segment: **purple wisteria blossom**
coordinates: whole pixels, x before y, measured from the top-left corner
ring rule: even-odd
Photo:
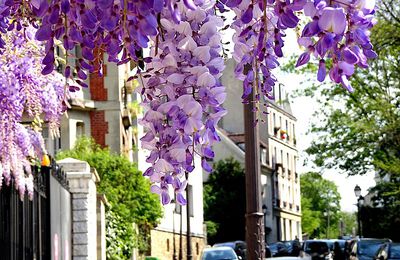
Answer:
[[[29,197],[33,196],[33,178],[31,172],[31,161],[41,159],[44,149],[43,139],[40,133],[36,131],[39,127],[37,123],[35,127],[26,127],[21,124],[23,116],[40,122],[42,114],[45,121],[49,121],[50,132],[57,133],[60,119],[64,111],[62,103],[65,97],[64,92],[64,78],[52,71],[49,76],[40,76],[43,67],[40,60],[44,53],[44,49],[34,38],[35,30],[30,27],[15,31],[11,31],[2,36],[5,43],[0,60],[0,188],[4,181],[7,185],[13,179],[22,199],[27,190]]]
[[[369,31],[375,23],[374,14],[375,0],[355,0],[337,1],[333,0],[328,2],[324,1],[308,1],[304,7],[304,13],[312,19],[305,27],[299,40],[299,44],[306,48],[306,52],[301,55],[296,66],[300,66],[308,62],[311,54],[320,60],[317,78],[322,83],[325,79],[327,72],[325,60],[332,59],[332,66],[329,70],[329,76],[333,82],[339,83],[346,89],[351,92],[353,91],[349,79],[354,72],[355,65],[364,68],[368,67],[367,60],[377,56],[373,50],[369,37]]]
[[[230,9],[237,15],[230,27],[235,30],[233,57],[236,61],[235,74],[238,80],[243,81],[243,103],[249,102],[249,95],[255,92],[256,112],[260,111],[259,102],[272,97],[272,89],[277,80],[272,71],[279,66],[279,58],[283,57],[285,30],[298,27],[302,12],[308,20],[298,41],[304,50],[295,65],[301,66],[317,58],[319,66],[317,80],[323,82],[328,74],[332,81],[351,91],[350,78],[356,67],[368,68],[368,60],[376,57],[369,38],[370,30],[374,26],[375,0],[367,0],[156,0],[126,1],[110,0],[2,0],[0,4],[0,51],[4,53],[1,62],[3,72],[0,76],[1,131],[0,148],[0,185],[14,178],[21,193],[32,192],[31,178],[22,174],[28,170],[28,159],[41,151],[40,138],[35,131],[25,130],[18,126],[23,112],[31,118],[42,114],[52,130],[56,131],[63,110],[62,103],[65,97],[63,86],[55,76],[56,44],[62,44],[65,51],[62,58],[67,61],[75,59],[74,63],[66,65],[63,74],[68,80],[77,75],[77,86],[68,86],[71,93],[89,85],[85,83],[89,73],[102,73],[104,58],[119,65],[131,62],[139,67],[137,78],[141,85],[140,91],[146,112],[142,121],[147,133],[142,139],[142,147],[150,152],[147,161],[151,166],[144,173],[153,183],[152,190],[159,194],[163,203],[170,203],[172,189],[179,204],[185,204],[183,192],[187,182],[187,176],[195,167],[193,162],[196,156],[201,157],[201,167],[209,173],[212,169],[207,160],[213,158],[212,144],[220,140],[214,127],[226,112],[222,107],[225,97],[225,88],[218,82],[225,65],[221,55],[222,51],[220,29],[226,26],[222,18],[215,15]],[[39,55],[27,44],[33,36],[44,45]],[[9,56],[11,48],[23,52],[17,57]],[[82,57],[76,57],[72,53],[75,47],[80,47]],[[150,57],[143,57],[143,49],[151,49]],[[36,27],[36,31],[26,30],[27,24]],[[41,73],[52,79],[36,77]],[[16,37],[8,37],[8,33],[14,33]],[[38,64],[37,57],[42,57]],[[147,67],[138,66],[145,63]]]
[[[224,68],[224,62],[221,56],[222,46],[219,30],[223,25],[222,19],[214,15],[213,4],[208,3],[198,4],[196,8],[188,8],[182,3],[177,3],[177,8],[180,13],[180,23],[176,24],[170,12],[162,11],[160,22],[163,37],[153,39],[156,47],[151,48],[153,58],[147,65],[149,77],[138,76],[142,86],[139,90],[142,95],[145,114],[141,122],[147,134],[141,139],[143,148],[151,151],[146,161],[152,165],[143,173],[153,182],[152,191],[160,195],[163,205],[171,201],[170,190],[176,194],[176,201],[181,204],[187,204],[183,194],[187,181],[187,175],[194,170],[194,158],[200,155],[204,171],[211,171],[211,167],[207,164],[206,158],[213,158],[214,154],[211,149],[212,144],[220,140],[215,128],[219,120],[226,112],[221,106],[225,99],[225,88],[220,84],[219,79]]]

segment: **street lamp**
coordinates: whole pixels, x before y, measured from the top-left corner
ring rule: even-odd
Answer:
[[[361,239],[362,237],[362,227],[361,223],[360,210],[364,202],[364,198],[361,194],[361,187],[358,185],[356,185],[354,189],[354,192],[357,199],[357,212],[358,230],[358,234]]]

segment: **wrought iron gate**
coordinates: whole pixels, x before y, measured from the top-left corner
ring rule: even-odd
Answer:
[[[15,190],[13,181],[9,186],[3,185],[0,191],[0,259],[9,260],[43,260],[51,258],[50,227],[50,210],[49,189],[50,175],[53,169],[49,167],[41,167],[41,169],[33,167],[32,171],[34,178],[34,193],[33,200],[29,200],[26,195],[23,201],[19,197],[18,191]]]

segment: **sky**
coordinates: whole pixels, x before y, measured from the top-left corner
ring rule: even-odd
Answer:
[[[302,165],[308,155],[304,151],[309,145],[313,139],[319,137],[307,133],[310,127],[311,120],[313,120],[312,114],[317,110],[319,105],[314,98],[300,97],[290,99],[293,114],[297,118],[296,133],[297,146],[299,153],[299,159],[297,165],[297,169],[300,174],[312,170],[320,173],[320,169],[314,168],[310,165]],[[342,211],[353,212],[357,210],[356,203],[356,198],[354,192],[354,188],[357,184],[361,187],[363,196],[368,193],[367,189],[375,185],[373,173],[361,176],[349,176],[333,170],[328,170],[323,173],[323,177],[334,182],[338,186],[338,190],[341,195],[341,201],[340,203]],[[290,74],[286,74],[282,72],[274,72],[277,77],[279,83],[283,83],[289,96],[294,90],[308,87],[300,84],[305,78],[294,73]],[[297,43],[297,38],[294,31],[287,30],[285,40],[285,46],[283,49],[285,57],[289,57],[295,54],[299,55],[301,52]],[[231,43],[227,46],[231,51],[233,48],[233,43],[231,38],[235,30],[229,29],[223,32],[223,41]],[[234,13],[224,13],[229,22],[233,20]],[[281,61],[283,64],[285,61]]]

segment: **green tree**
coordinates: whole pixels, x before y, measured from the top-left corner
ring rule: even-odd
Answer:
[[[300,175],[301,195],[301,202],[303,215],[302,216],[302,226],[303,232],[306,232],[310,236],[314,238],[325,238],[329,232],[329,237],[336,237],[338,234],[338,225],[340,218],[340,201],[341,197],[334,182],[324,179],[319,173],[313,172],[309,172]],[[329,231],[328,228],[328,218],[329,220]]]
[[[141,231],[154,227],[162,216],[162,210],[158,196],[150,192],[150,183],[143,177],[136,164],[132,163],[126,158],[120,155],[112,153],[107,149],[103,149],[90,138],[82,137],[76,141],[75,147],[71,150],[61,152],[57,155],[57,159],[70,157],[85,161],[97,170],[101,180],[97,187],[99,193],[105,193],[111,206],[109,210],[113,212],[108,214],[111,222],[106,225],[113,229],[106,231],[108,235],[115,234],[120,235],[119,240],[108,237],[108,244],[109,252],[122,252],[123,258],[118,255],[110,255],[110,259],[129,259],[132,250],[131,246],[135,236],[132,224],[136,223],[142,233],[135,235],[137,239],[147,235]],[[136,246],[141,245],[141,250],[146,250],[145,246],[140,239],[136,242]],[[115,249],[115,247],[119,248],[119,251]],[[116,229],[115,225],[119,226]]]
[[[357,213],[355,212],[341,212],[340,215],[340,220],[343,224],[344,228],[342,231],[343,231],[342,235],[352,235],[353,231],[353,229],[356,230],[357,226]]]
[[[208,238],[210,245],[216,242],[220,242],[236,240],[245,240],[245,178],[244,171],[239,162],[238,162],[231,158],[219,161],[214,166],[214,170],[207,181],[204,185],[204,215],[208,229],[212,231],[208,234]]]
[[[331,84],[314,84],[306,88],[301,94],[316,97],[322,106],[320,110],[315,112],[315,120],[310,131],[318,136],[306,150],[314,164],[323,169],[330,168],[349,175],[364,174],[368,172],[375,172],[380,175],[381,179],[371,191],[375,194],[373,198],[374,205],[382,208],[384,215],[370,213],[378,219],[365,220],[382,226],[374,230],[378,236],[381,229],[391,233],[393,229],[387,228],[399,222],[400,208],[400,55],[400,8],[399,1],[384,0],[377,2],[379,6],[377,13],[378,22],[371,34],[371,39],[378,54],[378,58],[370,62],[369,70],[358,71],[351,81],[355,93],[351,93]],[[316,66],[306,66],[301,72],[315,72]],[[293,66],[293,62],[286,67],[289,71]],[[369,234],[374,237],[374,232]]]

